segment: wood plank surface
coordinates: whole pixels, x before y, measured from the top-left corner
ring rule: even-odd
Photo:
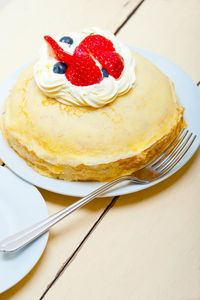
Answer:
[[[44,300],[63,299],[73,300],[82,299],[108,300],[112,299],[119,300],[123,299],[130,300],[134,299],[139,300],[172,300],[183,299],[200,300],[200,294],[200,220],[200,203],[199,199],[200,189],[199,183],[200,179],[200,150],[191,161],[176,174],[158,185],[131,195],[121,196],[109,213],[99,225],[94,233],[89,239],[74,261],[55,284],[46,296]]]
[[[120,31],[118,36],[124,43],[152,51],[168,58],[178,65],[191,76],[196,83],[200,80],[200,61],[199,57],[200,49],[200,36],[199,32],[200,18],[200,1],[198,0],[151,0],[145,0],[143,3],[134,15]]]
[[[108,208],[107,214],[103,215],[101,221],[90,235],[62,273],[45,295],[43,299],[92,299],[97,300],[104,299],[171,300],[183,299],[200,300],[200,273],[199,268],[200,252],[199,207],[199,178],[200,156],[198,151],[194,158],[180,171],[164,182],[148,190],[125,196],[119,198],[114,206]],[[199,18],[199,1],[163,0],[128,1],[124,0],[86,0],[80,1],[60,0],[56,1],[38,0],[33,1],[17,0],[10,0],[0,8],[0,18],[1,38],[0,48],[1,54],[0,60],[3,72],[0,73],[0,82],[16,69],[34,58],[41,42],[42,35],[53,32],[57,33],[80,29],[88,25],[96,25],[118,33],[119,38],[126,43],[151,50],[167,57],[179,65],[194,79],[196,83],[200,81],[198,53],[200,49],[198,38]],[[96,200],[78,211],[52,229],[47,247],[40,261],[30,273],[18,284],[0,296],[2,300],[11,299],[24,300],[40,299],[47,287],[54,279],[57,273],[68,260],[112,200],[108,198]],[[72,203],[75,199],[40,190],[47,203],[48,209],[50,214]]]

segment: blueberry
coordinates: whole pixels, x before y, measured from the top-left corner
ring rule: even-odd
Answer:
[[[72,38],[68,36],[65,36],[63,37],[58,41],[69,44],[70,45],[74,44],[73,43],[73,39]]]
[[[59,62],[55,64],[53,68],[53,71],[54,73],[63,74],[66,72],[67,66],[65,63]]]
[[[104,78],[109,76],[109,74],[103,67],[101,70]]]

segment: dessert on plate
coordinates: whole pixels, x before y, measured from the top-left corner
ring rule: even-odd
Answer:
[[[6,141],[32,168],[43,175],[70,181],[85,180],[102,181],[111,180],[122,175],[129,174],[143,167],[161,153],[178,134],[184,125],[183,109],[179,103],[173,83],[156,66],[140,55],[132,51],[116,39],[114,35],[109,32],[95,28],[90,28],[79,32],[72,32],[62,36],[55,37],[45,36],[39,59],[28,67],[20,76],[5,102],[2,113],[1,122],[1,130]]]

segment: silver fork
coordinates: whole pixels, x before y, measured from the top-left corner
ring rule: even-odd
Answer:
[[[123,176],[105,184],[78,201],[55,214],[33,225],[26,229],[7,238],[0,242],[0,252],[12,252],[22,248],[40,236],[44,233],[48,231],[48,229],[74,211],[92,200],[97,197],[103,194],[107,191],[112,187],[124,181],[130,181],[137,184],[147,184],[159,179],[166,175],[173,169],[186,153],[190,148],[197,136],[195,135],[184,128],[179,135],[165,151],[156,159],[147,166],[131,175]]]

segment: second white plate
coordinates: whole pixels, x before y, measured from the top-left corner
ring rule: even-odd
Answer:
[[[32,225],[48,216],[47,208],[41,195],[35,187],[22,180],[5,167],[0,167],[0,192],[1,190],[0,199],[0,240],[2,240],[10,235],[22,230]],[[48,233],[45,234],[21,250],[13,253],[0,253],[0,294],[11,287],[23,278],[33,267],[37,262],[46,246],[48,237]]]
[[[192,156],[198,148],[200,141],[200,120],[199,116],[200,106],[200,93],[194,82],[192,80],[185,72],[172,62],[165,58],[146,50],[133,48],[133,50],[139,53],[148,59],[158,67],[174,82],[177,93],[181,101],[181,103],[185,108],[184,117],[188,125],[188,127],[193,133],[197,135],[197,138],[188,153],[168,175],[159,180],[147,185],[123,184],[119,187],[112,190],[108,193],[104,194],[104,196],[112,196],[126,194],[138,191],[144,189],[161,181],[173,174],[185,164]],[[102,183],[94,182],[67,182],[60,180],[46,177],[41,175],[28,166],[23,159],[20,158],[7,144],[4,140],[0,132],[0,157],[12,171],[25,180],[37,186],[47,190],[61,194],[73,196],[84,196],[102,185]],[[0,107],[1,107],[11,88],[24,68],[23,66],[22,68],[9,77],[0,87]]]

